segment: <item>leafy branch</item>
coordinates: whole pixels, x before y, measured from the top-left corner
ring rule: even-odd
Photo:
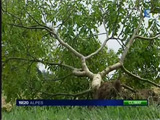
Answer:
[[[29,29],[44,29],[48,31],[48,28],[41,26],[36,25],[30,26],[19,25],[17,24],[8,23],[9,25],[22,28]]]
[[[29,59],[17,57],[11,57],[9,58],[4,61],[2,61],[2,62],[6,63],[11,60],[17,60],[26,61],[35,62],[39,62],[45,64],[52,65],[56,65],[68,68],[72,70],[76,69],[75,68],[69,65],[58,63],[48,62],[43,60],[35,59]]]
[[[134,31],[134,32],[127,45],[123,52],[119,62],[113,65],[108,67],[102,71],[100,73],[102,77],[103,77],[110,72],[121,67],[122,67],[124,60],[131,46],[132,45],[136,35],[138,32],[143,19],[142,18],[144,17],[141,17],[139,23],[139,24],[135,30]],[[140,14],[141,16],[141,13]]]
[[[97,54],[104,48],[106,44],[109,39],[107,37],[106,39],[101,46],[101,47],[94,52],[89,55],[84,58],[87,59],[88,59]]]
[[[78,57],[81,58],[85,57],[80,53],[77,51],[67,43],[62,40],[59,35],[53,27],[50,32],[54,38],[55,37],[60,43],[60,44],[67,48],[69,50]]]
[[[134,74],[129,71],[123,66],[122,65],[122,70],[129,75],[133,77],[135,77],[135,78],[140,80],[151,84],[155,86],[160,88],[160,85],[157,84],[147,79],[143,78],[140,77]]]
[[[16,57],[13,57],[9,58],[6,60],[1,62],[3,62],[3,65],[7,62],[11,60],[16,60],[27,61],[34,62],[38,62],[49,65],[57,65],[63,67],[65,67],[72,70],[72,74],[77,75],[75,76],[83,77],[87,75],[85,70],[84,72],[82,69],[79,69],[69,65],[60,63],[55,63],[42,60],[36,59],[37,58],[33,59],[29,59]]]
[[[129,50],[129,49],[133,43],[134,40],[137,33],[138,33],[140,26],[142,22],[142,16],[141,19],[140,19],[138,27],[134,30],[134,32],[127,45],[126,46],[125,50],[124,50],[120,59],[120,62],[123,64],[125,58]]]

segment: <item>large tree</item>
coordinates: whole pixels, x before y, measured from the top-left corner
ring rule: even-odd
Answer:
[[[4,0],[2,2],[2,63],[3,71],[2,75],[3,87],[3,91],[9,101],[18,98],[51,98],[60,99],[81,96],[84,98],[87,96],[82,96],[92,90],[98,90],[102,82],[111,79],[115,79],[119,77],[124,84],[140,87],[146,87],[149,83],[158,87],[160,87],[159,83],[160,79],[160,17],[159,12],[150,12],[151,18],[144,18],[144,10],[153,8],[153,2],[145,2],[141,0],[63,0]],[[119,49],[117,53],[107,47],[106,42],[116,40],[121,47]],[[46,66],[47,72],[38,70],[42,64]],[[103,42],[99,38],[100,34],[106,38]],[[102,33],[99,29],[101,26],[106,31]],[[108,73],[114,71],[111,77],[108,77]]]

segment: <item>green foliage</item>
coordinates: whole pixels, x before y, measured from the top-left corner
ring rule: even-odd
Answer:
[[[60,44],[45,30],[40,28],[46,26],[51,27],[55,27],[62,39],[76,50],[86,56],[97,50],[101,46],[101,42],[98,38],[99,33],[98,29],[103,23],[103,17],[106,23],[105,25],[109,32],[109,37],[119,37],[120,40],[124,45],[128,43],[128,40],[139,23],[138,11],[133,10],[138,5],[143,10],[147,8],[144,8],[152,5],[145,3],[136,3],[131,0],[128,1],[124,0],[119,1],[103,0],[99,1],[95,0],[77,0],[63,1],[57,0],[53,1],[49,0],[26,0],[28,1],[12,0],[8,1],[2,0],[2,52],[3,70],[2,74],[3,84],[3,89],[4,93],[7,97],[7,101],[13,101],[18,98],[25,98],[32,99],[36,98],[59,99],[73,99],[71,97],[58,96],[54,97],[45,93],[55,94],[53,93],[76,93],[88,89],[90,86],[90,79],[77,77],[70,75],[72,71],[66,68],[52,65],[44,64],[48,72],[43,72],[39,70],[39,64],[33,61],[19,60],[15,58],[22,58],[31,60],[41,59],[48,62],[68,64],[77,68],[81,68],[81,61]],[[135,73],[147,78],[152,79],[156,78],[156,82],[159,82],[157,75],[159,72],[159,48],[160,44],[159,41],[154,40],[153,42],[143,41],[136,39],[128,55],[124,64],[126,68]],[[118,56],[122,53],[123,49],[122,48],[116,53],[104,46],[104,49],[98,54],[87,60],[87,64],[89,68],[93,73],[97,73],[105,69],[106,67],[118,62]],[[143,36],[155,36],[159,31],[158,23],[156,19],[150,18],[148,27],[142,26],[140,34]],[[113,78],[118,76],[119,72],[116,72]],[[37,26],[39,29],[30,29]],[[81,99],[86,98],[86,96],[82,96]],[[108,80],[108,77],[103,79]],[[125,5],[129,2],[129,5]],[[62,78],[64,79],[57,79]]]
[[[159,50],[160,44],[158,37],[157,39],[153,40],[145,40],[135,39],[135,41],[129,52],[127,56],[124,64],[127,69],[131,71],[135,74],[147,79],[151,80],[157,83],[159,83],[160,79],[159,73],[160,63],[159,61],[160,57],[160,48]],[[141,30],[143,36],[147,36],[147,35],[149,32],[151,37],[153,36],[156,36],[157,33],[159,33],[159,29],[157,25],[158,23],[155,19],[151,19],[149,22],[148,28],[144,29]],[[126,81],[126,82],[132,84],[135,86],[142,88],[147,87],[149,87],[149,85],[137,80],[129,80],[134,78],[131,78]],[[146,31],[145,33],[146,29],[148,30],[147,33]],[[153,33],[151,32],[151,34],[150,31],[154,31]]]

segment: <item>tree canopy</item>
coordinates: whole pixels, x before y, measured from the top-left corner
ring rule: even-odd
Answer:
[[[136,88],[149,87],[149,85],[153,85],[159,87],[160,75],[160,13],[158,4],[153,11],[153,2],[145,2],[142,0],[65,0],[8,0],[2,0],[2,64],[3,70],[2,75],[3,87],[3,91],[6,96],[8,101],[13,101],[17,98],[35,98],[62,99],[87,98],[86,94],[92,89],[98,89],[101,84],[101,82],[118,78],[121,79],[122,83]],[[107,41],[117,41],[121,47],[119,49],[117,53],[113,50],[107,47]],[[144,12],[147,9],[152,9],[150,18],[144,18]],[[40,71],[40,63],[44,65],[47,71]],[[103,43],[98,37],[102,35],[106,38]],[[103,33],[98,29],[101,27],[106,31]],[[115,72],[109,78],[108,74],[113,71]]]

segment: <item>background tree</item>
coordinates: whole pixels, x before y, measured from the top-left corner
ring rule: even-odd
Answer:
[[[2,74],[3,84],[3,91],[6,96],[8,101],[13,101],[17,98],[28,98],[67,99],[74,99],[78,97],[80,99],[86,99],[88,94],[92,90],[97,90],[100,86],[102,82],[107,80],[116,79],[120,76],[123,83],[136,88],[141,87],[149,87],[147,83],[160,87],[159,83],[160,77],[160,65],[159,61],[160,57],[160,28],[160,19],[159,14],[156,14],[148,20],[148,26],[146,26],[146,22],[143,13],[147,6],[151,6],[151,4],[139,1],[137,10],[137,1],[129,0],[123,0],[119,1],[111,0],[72,0],[68,1],[48,0],[25,0],[27,1],[13,0],[8,1],[2,0],[2,60],[3,70]],[[107,41],[117,40],[121,47],[117,53],[106,47]],[[39,70],[39,63],[43,64],[48,71],[46,72]],[[105,32],[101,34],[98,28],[103,25]],[[104,35],[105,39],[102,43],[98,36]],[[115,70],[114,74],[110,77],[107,75],[114,70]]]

